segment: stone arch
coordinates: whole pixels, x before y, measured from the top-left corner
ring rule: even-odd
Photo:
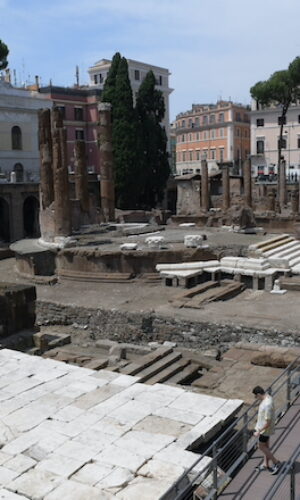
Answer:
[[[38,199],[34,196],[30,195],[24,200],[23,207],[23,216],[24,236],[30,238],[36,238],[40,236],[39,215],[39,203]]]
[[[20,127],[18,126],[13,126],[11,130],[11,135],[12,149],[15,150],[22,150],[22,132]]]
[[[20,163],[16,163],[14,166],[13,170],[16,174],[16,182],[24,182],[24,168],[22,164]]]
[[[10,240],[10,226],[9,209],[9,205],[7,201],[3,198],[0,197],[0,241],[9,242]]]

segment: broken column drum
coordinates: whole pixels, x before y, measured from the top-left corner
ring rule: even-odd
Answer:
[[[205,160],[201,160],[201,207],[203,211],[207,212],[209,208],[209,189],[208,170],[207,161],[204,159]]]
[[[44,109],[39,111],[39,144],[41,161],[40,176],[40,193],[41,209],[45,209],[50,206],[54,199],[53,175],[52,166],[52,147],[51,126],[50,109]]]
[[[75,163],[75,193],[76,199],[80,200],[81,211],[88,213],[89,209],[89,202],[88,183],[88,179],[86,159],[85,141],[76,141],[74,149]]]
[[[244,163],[243,175],[244,179],[244,198],[245,204],[249,206],[250,207],[252,207],[252,193],[251,172],[251,163],[250,159],[246,159]]]
[[[110,103],[101,103],[98,105],[99,115],[99,132],[100,154],[100,179],[101,201],[101,206],[105,222],[113,221],[115,218],[115,196],[114,171],[112,141],[111,107]]]
[[[69,186],[67,161],[66,138],[66,131],[63,125],[61,113],[56,107],[52,112],[52,118],[51,122],[52,128],[52,143],[53,165],[54,200],[55,216],[55,236],[69,236],[71,233],[71,210],[69,196]]]
[[[270,211],[274,212],[275,210],[275,194],[272,190],[270,193],[269,191],[267,198],[268,204],[267,208],[269,212]]]
[[[226,211],[230,206],[230,184],[229,173],[229,169],[228,165],[224,164],[222,166],[222,177],[223,197],[223,209]]]

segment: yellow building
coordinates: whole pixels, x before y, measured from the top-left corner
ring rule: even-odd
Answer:
[[[181,113],[176,118],[176,171],[177,175],[183,175],[187,173],[200,173],[201,169],[201,159],[206,158],[210,169],[217,168],[218,163],[227,162],[232,162],[236,173],[240,172],[243,160],[250,154],[250,108],[228,101],[218,101],[217,104],[198,104],[193,105],[191,110]]]

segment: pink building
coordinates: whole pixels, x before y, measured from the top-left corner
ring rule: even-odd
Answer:
[[[99,151],[97,143],[98,103],[100,102],[101,90],[96,88],[84,87],[82,88],[49,86],[38,89],[40,93],[45,94],[53,102],[53,106],[61,109],[65,126],[67,131],[68,164],[70,173],[74,171],[74,145],[76,140],[84,140],[86,144],[87,166],[89,173],[99,173],[100,169]]]

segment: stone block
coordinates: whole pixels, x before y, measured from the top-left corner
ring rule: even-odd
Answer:
[[[102,464],[107,464],[120,467],[126,468],[135,473],[146,461],[145,457],[137,454],[138,450],[134,453],[124,449],[122,449],[112,444],[103,451],[97,455],[94,459]]]
[[[44,500],[94,500],[112,500],[114,497],[110,494],[90,486],[82,484],[76,481],[68,480],[70,481],[65,481],[54,490],[46,496]]]
[[[101,483],[102,485],[102,480],[110,474],[114,470],[112,466],[106,465],[102,465],[96,462],[92,463],[89,463],[85,465],[77,472],[71,476],[71,479],[75,481],[93,486],[97,483]]]
[[[184,246],[187,248],[194,248],[201,247],[203,240],[203,239],[202,235],[199,235],[193,234],[191,235],[185,235],[184,240]]]
[[[72,458],[60,455],[54,452],[47,457],[39,462],[35,469],[37,471],[46,471],[55,475],[64,478],[68,478],[73,474],[85,464],[87,460]]]
[[[9,490],[22,495],[22,494],[31,499],[42,499],[60,483],[62,479],[59,477],[46,471],[34,469],[32,469],[17,478],[8,485]]]

